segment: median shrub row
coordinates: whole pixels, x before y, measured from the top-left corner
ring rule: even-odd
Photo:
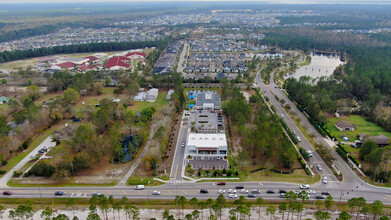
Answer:
[[[361,164],[353,155],[349,154],[349,158],[360,168],[361,168]]]
[[[284,129],[285,129],[289,136],[295,144],[298,144],[298,140],[297,138],[290,129],[285,122],[281,119],[280,118],[280,122]]]

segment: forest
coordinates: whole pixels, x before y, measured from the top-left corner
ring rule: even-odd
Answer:
[[[117,43],[113,42],[109,43],[94,43],[88,44],[72,45],[58,46],[50,48],[42,48],[25,50],[9,51],[0,52],[0,63],[30,58],[59,54],[85,53],[92,52],[122,51],[141,48],[150,47],[155,47],[161,50],[165,48],[171,40],[168,37],[167,39],[156,41],[125,42],[121,42]]]
[[[300,29],[283,29],[272,31],[268,34],[268,37],[261,42],[287,49],[298,49],[306,51],[319,51],[340,52],[343,59],[347,61],[347,64],[337,69],[332,77],[320,79],[315,86],[311,79],[306,79],[300,80],[299,84],[293,80],[288,80],[286,86],[295,100],[307,107],[313,100],[318,102],[312,104],[312,111],[320,111],[332,113],[338,100],[347,99],[354,99],[360,104],[360,108],[357,113],[367,116],[370,120],[375,122],[389,131],[391,130],[391,117],[376,109],[383,107],[388,107],[390,102],[391,88],[391,52],[391,46],[389,42],[384,40],[388,35],[364,35],[348,33],[337,33],[333,32],[316,30],[308,28],[302,28]],[[322,117],[313,112],[312,116],[317,120],[322,121]],[[301,94],[306,96],[309,99],[300,98],[296,93],[301,89]],[[302,103],[303,100],[310,103]]]
[[[222,105],[223,110],[228,119],[230,124],[228,132],[232,139],[240,138],[240,142],[241,150],[238,157],[242,164],[246,160],[251,161],[256,167],[273,165],[267,169],[273,168],[278,169],[289,170],[296,167],[297,157],[297,152],[292,144],[286,136],[280,123],[279,117],[271,113],[259,94],[255,94],[250,97],[250,102],[248,102],[240,91],[240,88],[235,87],[233,83],[229,83],[226,78],[221,81],[222,89],[222,97],[224,101]]]

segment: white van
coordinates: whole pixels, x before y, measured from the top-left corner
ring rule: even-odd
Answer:
[[[300,143],[301,142],[301,138],[298,136],[297,135],[297,139]]]
[[[145,186],[144,188],[144,185],[137,185],[135,188],[135,190],[144,190]]]

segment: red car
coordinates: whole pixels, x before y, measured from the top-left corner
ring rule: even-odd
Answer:
[[[217,185],[226,185],[226,182],[218,182]]]
[[[12,195],[14,194],[10,191],[5,191],[4,190],[3,195]]]

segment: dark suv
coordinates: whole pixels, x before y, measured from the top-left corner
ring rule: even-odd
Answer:
[[[244,189],[244,186],[243,185],[239,185],[234,188],[236,189]]]
[[[200,193],[204,193],[204,194],[208,193],[208,190],[204,189],[202,189],[201,188]]]

